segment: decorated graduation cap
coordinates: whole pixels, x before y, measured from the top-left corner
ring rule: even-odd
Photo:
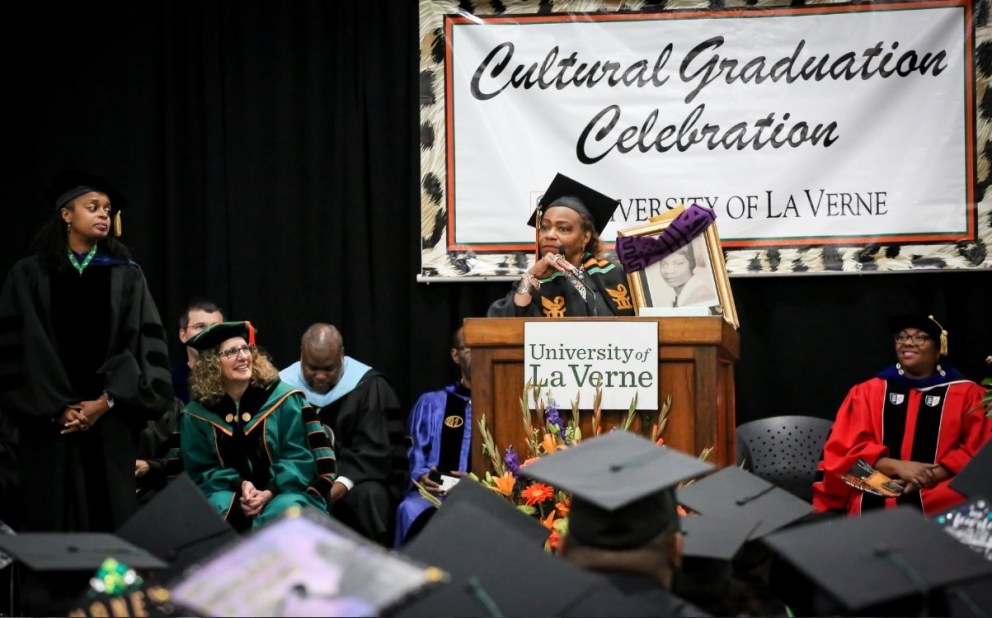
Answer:
[[[106,194],[110,201],[115,236],[121,236],[121,222],[120,213],[127,205],[125,197],[108,179],[100,175],[81,170],[62,170],[56,176],[46,192],[46,196],[49,202],[53,204],[56,212],[67,206],[73,200],[80,196],[93,191],[98,191]]]
[[[572,493],[572,502],[569,514],[569,535],[583,545],[611,549],[627,549],[639,547],[667,529],[678,529],[679,519],[674,488],[680,482],[701,476],[713,470],[713,465],[626,431],[615,430],[606,434],[582,441],[576,446],[545,457],[521,469],[522,473]]]
[[[862,615],[890,615],[881,609],[897,607],[907,611],[916,604],[925,604],[936,600],[946,587],[992,575],[992,563],[956,540],[912,507],[902,506],[895,509],[869,511],[857,517],[837,517],[822,522],[798,526],[771,534],[763,540],[773,551],[811,581],[817,591],[824,593],[823,602],[835,601],[834,608],[822,607],[822,611],[833,612],[839,608]],[[944,615],[938,612],[920,615]],[[899,612],[895,615],[913,615]]]
[[[615,199],[601,193],[558,172],[540,199],[537,208],[528,220],[528,225],[539,229],[539,220],[543,215],[543,211],[554,206],[566,207],[590,218],[597,233],[601,234],[609,222],[619,202]]]
[[[203,330],[187,341],[186,345],[200,351],[209,350],[234,337],[242,337],[251,345],[255,345],[256,330],[250,321],[233,321],[214,324]]]
[[[897,334],[905,328],[915,328],[926,333],[934,339],[939,345],[939,354],[945,357],[948,353],[948,333],[932,314],[928,315],[905,314],[891,317],[889,320],[889,329],[893,334]]]
[[[734,466],[729,466],[711,475],[693,482],[677,492],[678,502],[696,513],[682,518],[682,524],[686,533],[684,555],[730,560],[745,543],[758,539],[783,527],[803,520],[813,514],[813,508],[809,503],[751,473]]]

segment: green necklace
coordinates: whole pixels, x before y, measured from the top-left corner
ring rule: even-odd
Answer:
[[[86,255],[82,263],[78,261],[74,252],[70,249],[67,250],[68,257],[71,264],[78,272],[81,276],[84,270],[90,263],[96,254],[97,250],[97,245],[94,245]]]

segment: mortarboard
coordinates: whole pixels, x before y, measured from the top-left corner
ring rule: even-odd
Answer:
[[[812,506],[789,492],[751,473],[734,466],[730,466],[679,489],[677,493],[679,503],[698,513],[683,518],[682,523],[686,534],[684,554],[691,556],[709,557],[729,560],[742,545],[809,516],[814,512]]]
[[[948,354],[948,333],[941,324],[937,322],[933,315],[927,315],[905,314],[890,317],[888,321],[889,330],[894,334],[898,334],[902,330],[906,328],[915,328],[924,332],[934,339],[939,348],[940,355],[945,356]]]
[[[145,550],[113,534],[105,533],[24,533],[16,535],[0,535],[0,549],[9,554],[32,570],[38,572],[73,571],[95,572],[109,556],[134,569],[161,569],[167,567],[166,563]]]
[[[992,564],[954,539],[912,507],[903,506],[895,509],[869,511],[857,517],[835,518],[822,522],[797,526],[768,535],[763,540],[776,554],[795,568],[839,606],[849,611],[863,611],[869,608],[928,598],[949,586],[992,575]]]
[[[553,485],[572,494],[572,501],[569,514],[569,536],[585,545],[613,549],[624,549],[638,547],[679,521],[674,489],[678,483],[701,476],[713,470],[713,465],[642,437],[627,431],[615,430],[606,434],[582,441],[576,446],[545,457],[521,469],[523,474]]]
[[[251,345],[255,345],[255,336],[257,331],[249,321],[231,321],[211,325],[187,341],[186,345],[201,351],[207,350],[215,347],[227,340],[234,337],[243,337]]]
[[[444,573],[437,569],[425,567],[356,535],[323,512],[307,507],[290,509],[285,516],[267,523],[222,551],[199,563],[169,585],[171,603],[196,615],[277,616],[375,616],[426,587],[444,580]]]
[[[468,477],[464,477],[454,488],[449,491],[441,507],[443,509],[462,502],[469,502],[497,515],[505,525],[512,528],[530,541],[533,546],[543,548],[550,532],[534,518],[526,515],[494,492]]]
[[[540,199],[538,208],[533,212],[528,221],[529,226],[538,227],[537,221],[541,212],[552,206],[565,206],[590,218],[597,233],[601,234],[610,221],[619,202],[615,199],[598,192],[558,172]],[[560,199],[570,197],[579,201],[578,205],[573,201],[566,203],[555,204]]]
[[[404,606],[396,616],[460,616],[503,615],[507,616],[558,615],[578,600],[607,585],[602,579],[546,552],[508,521],[515,517],[526,517],[523,513],[501,510],[491,510],[484,504],[463,500],[452,503],[448,499],[421,532],[399,552],[422,563],[435,565],[450,573],[451,582]]]
[[[950,487],[968,497],[983,497],[992,500],[992,441],[987,441],[984,445],[950,482]],[[980,414],[977,410],[971,413]]]
[[[169,572],[176,573],[211,554],[238,537],[237,533],[219,514],[185,472],[172,480],[147,504],[140,509],[117,530],[118,536],[144,549],[170,564]]]

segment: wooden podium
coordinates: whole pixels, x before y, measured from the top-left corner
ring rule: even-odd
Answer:
[[[667,427],[662,435],[666,445],[696,456],[706,447],[715,447],[710,460],[722,467],[734,463],[735,400],[734,363],[739,358],[739,333],[721,317],[717,316],[695,317],[637,317],[561,318],[568,321],[653,321],[658,323],[659,407],[669,394],[672,400]],[[523,458],[527,452],[520,402],[524,386],[524,322],[547,318],[469,318],[464,321],[464,341],[472,350],[472,471],[482,476],[489,467],[489,459],[483,452],[478,427],[479,420],[484,416],[497,447],[502,450],[512,443]],[[622,423],[627,410],[602,410],[604,429]],[[580,402],[582,413],[583,438],[591,437],[590,422],[592,402]],[[558,402],[562,410],[570,409],[570,402]]]

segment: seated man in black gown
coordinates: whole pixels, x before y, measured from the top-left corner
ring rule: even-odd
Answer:
[[[308,328],[301,340],[301,360],[280,371],[282,380],[302,390],[311,404],[318,408],[321,421],[330,432],[337,463],[338,476],[327,498],[333,516],[365,536],[387,547],[392,545],[395,511],[406,481],[406,456],[403,442],[405,419],[394,391],[384,375],[359,361],[345,355],[342,336],[332,324],[316,323]]]

